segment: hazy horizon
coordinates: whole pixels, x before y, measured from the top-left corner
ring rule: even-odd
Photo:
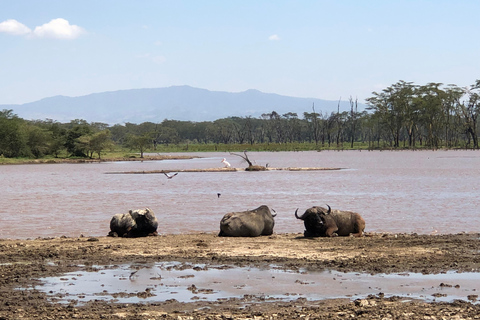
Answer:
[[[19,0],[3,2],[0,15],[0,69],[3,75],[0,79],[0,104],[22,104],[58,95],[76,97],[101,92],[186,85],[211,91],[242,92],[251,89],[286,96],[332,100],[346,100],[351,96],[362,102],[371,95],[401,80],[422,85],[432,82],[452,83],[461,87],[473,84],[478,77],[480,43],[471,39],[480,30],[477,15],[480,10],[480,2],[464,0],[454,1],[373,0],[311,1],[213,1],[201,2],[190,0],[167,1],[157,0],[108,0],[102,1]]]

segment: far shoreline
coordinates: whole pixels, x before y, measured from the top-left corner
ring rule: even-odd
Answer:
[[[144,156],[143,158],[137,157],[118,157],[94,158],[77,158],[73,159],[69,158],[59,158],[37,159],[13,159],[14,161],[17,160],[17,162],[4,162],[0,161],[0,165],[13,165],[36,164],[51,164],[70,163],[74,164],[112,162],[116,162],[141,161],[139,162],[148,161],[175,160],[185,160],[199,158],[195,156],[177,155],[179,156],[165,155],[157,155],[155,156]]]
[[[165,151],[164,154],[156,153],[157,154],[145,152],[144,156],[140,158],[140,153],[134,153],[130,155],[121,157],[111,156],[107,156],[103,158],[44,158],[36,159],[14,158],[6,158],[0,155],[0,165],[13,165],[36,164],[53,164],[70,163],[74,164],[79,163],[83,164],[88,163],[117,162],[140,161],[140,162],[147,161],[176,160],[187,160],[202,157],[193,155],[192,154],[198,153],[228,153],[233,151],[226,151],[213,150],[209,151],[197,150],[193,151]],[[346,152],[350,151],[365,152],[400,152],[409,151],[413,152],[424,151],[479,151],[479,149],[456,149],[452,148],[448,149],[443,148],[439,149],[426,149],[422,148],[416,149],[397,149],[388,148],[384,149],[332,149],[310,150],[249,150],[248,152],[254,153],[259,152],[315,152]],[[337,170],[342,168],[327,168]]]

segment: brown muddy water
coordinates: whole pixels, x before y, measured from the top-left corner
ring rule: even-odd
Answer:
[[[250,152],[250,157],[258,164],[273,167],[341,167],[343,170],[327,171],[208,172],[182,172],[172,179],[168,179],[162,174],[105,174],[109,172],[215,168],[224,166],[221,161],[224,157],[235,167],[246,167],[241,159],[228,153],[196,153],[191,155],[203,158],[187,160],[69,164],[0,165],[0,176],[2,188],[0,202],[0,238],[27,238],[65,236],[102,236],[108,234],[111,215],[143,207],[151,207],[160,221],[158,233],[218,232],[219,222],[225,213],[253,209],[265,203],[277,212],[275,233],[303,232],[303,223],[293,217],[296,207],[301,212],[311,206],[328,204],[334,209],[352,210],[360,213],[366,220],[366,232],[413,233],[440,233],[480,232],[480,151],[340,151],[322,152]]]

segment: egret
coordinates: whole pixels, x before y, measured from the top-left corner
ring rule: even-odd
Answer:
[[[222,158],[224,159],[220,162],[224,163],[225,167],[226,168],[232,167],[231,166],[230,164],[227,160],[226,162],[226,158]]]

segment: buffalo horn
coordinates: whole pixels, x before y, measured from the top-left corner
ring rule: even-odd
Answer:
[[[298,209],[298,207],[295,212],[295,217],[298,219],[302,219],[303,221],[302,217],[303,219],[303,217],[304,216],[300,217],[297,215]]]
[[[273,216],[271,217],[274,217],[278,214],[276,212],[273,208],[270,210],[274,212],[270,214]]]
[[[328,209],[327,214],[330,214],[331,212],[331,207],[327,204]]]

